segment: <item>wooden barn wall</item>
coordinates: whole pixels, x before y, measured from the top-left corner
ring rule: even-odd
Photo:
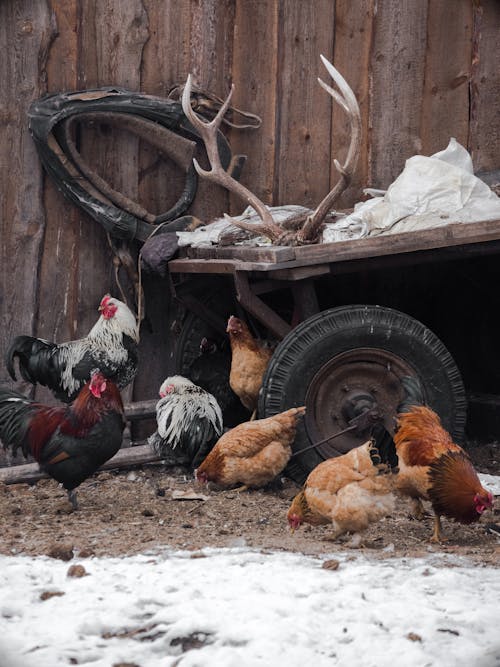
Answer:
[[[268,203],[297,203],[312,206],[320,200],[337,179],[332,157],[344,155],[350,138],[346,118],[316,82],[319,75],[329,81],[318,57],[321,53],[333,61],[356,92],[361,108],[363,132],[361,157],[354,182],[341,200],[346,207],[360,198],[363,186],[386,187],[401,170],[406,159],[416,153],[428,154],[444,148],[453,135],[471,151],[476,170],[500,169],[500,2],[494,0],[274,0],[3,0],[0,4],[0,43],[4,54],[0,66],[1,317],[0,355],[14,334],[27,333],[58,341],[85,335],[97,318],[96,304],[107,290],[117,295],[111,249],[103,229],[62,197],[42,170],[28,130],[27,111],[30,103],[46,93],[113,85],[161,96],[192,71],[199,85],[223,97],[234,82],[234,105],[262,116],[261,129],[229,131],[233,152],[249,155],[241,180]],[[82,152],[104,178],[155,213],[166,209],[177,197],[182,186],[172,167],[134,137],[97,129],[82,132]],[[134,389],[135,399],[151,398],[170,366],[168,337],[172,335],[168,311],[168,287],[163,281],[145,279],[146,319],[142,329],[141,368]],[[205,220],[224,211],[239,212],[242,204],[218,188],[201,183],[191,212]],[[0,381],[8,380],[2,363]]]

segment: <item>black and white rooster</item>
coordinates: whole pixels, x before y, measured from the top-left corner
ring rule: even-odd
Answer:
[[[156,406],[157,431],[148,438],[148,443],[159,456],[175,464],[186,465],[193,469],[204,459],[223,432],[223,422],[221,409],[215,397],[183,376],[171,376],[164,381],[159,389],[160,399]]]
[[[135,317],[126,304],[107,294],[102,299],[98,309],[101,314],[97,322],[85,338],[58,344],[26,335],[18,336],[10,344],[5,357],[7,369],[12,379],[16,380],[14,365],[15,356],[19,361],[19,371],[24,380],[33,384],[40,384],[48,387],[59,400],[70,402],[74,400],[83,386],[89,379],[93,369],[99,368],[105,377],[110,378],[121,390],[131,382],[137,371],[139,332]]]

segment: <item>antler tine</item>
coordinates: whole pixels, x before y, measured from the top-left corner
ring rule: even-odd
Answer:
[[[189,73],[182,96],[182,107],[185,115],[200,135],[204,142],[211,169],[207,171],[201,167],[196,159],[193,160],[196,171],[201,176],[224,187],[228,190],[236,194],[253,207],[262,220],[262,224],[254,224],[231,220],[232,224],[256,234],[260,233],[268,237],[273,241],[282,236],[282,230],[274,221],[269,211],[263,202],[244,186],[233,178],[222,166],[217,144],[217,133],[223,117],[229,106],[234,89],[234,84],[229,94],[216,115],[210,122],[202,120],[193,110],[190,104],[192,84],[192,77]]]
[[[340,90],[340,94],[320,79],[318,80],[323,89],[345,110],[349,117],[351,129],[351,140],[345,161],[342,166],[335,158],[334,165],[340,175],[340,179],[335,186],[320,203],[312,214],[308,216],[302,228],[297,235],[298,241],[302,243],[314,238],[320,225],[336,200],[349,184],[359,156],[361,137],[361,117],[358,103],[354,94],[344,78],[326,58],[321,55],[321,59],[328,72]]]

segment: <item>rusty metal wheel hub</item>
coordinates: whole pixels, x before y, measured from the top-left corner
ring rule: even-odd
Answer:
[[[368,411],[377,411],[386,427],[392,431],[394,426],[393,419],[397,406],[402,399],[403,393],[400,381],[401,377],[415,374],[415,369],[398,356],[379,348],[359,348],[336,355],[321,367],[310,383],[306,395],[306,429],[312,442],[318,442],[348,427],[351,420]],[[326,459],[346,452],[363,442],[365,437],[346,432],[341,436],[319,446],[318,451]]]

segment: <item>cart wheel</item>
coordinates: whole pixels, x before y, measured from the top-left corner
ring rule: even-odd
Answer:
[[[351,419],[368,409],[375,409],[382,415],[385,427],[393,433],[396,408],[404,396],[401,377],[416,376],[422,385],[426,403],[438,413],[445,427],[457,442],[462,441],[466,415],[465,392],[459,371],[452,357],[441,341],[422,323],[399,311],[378,306],[352,305],[327,310],[304,321],[286,336],[277,347],[264,378],[259,400],[259,417],[267,417],[294,406],[307,405],[305,419],[299,427],[293,450],[298,451],[348,427]],[[292,458],[285,473],[301,484],[309,472],[322,460],[345,453],[368,439],[365,433],[358,435],[349,432]]]

